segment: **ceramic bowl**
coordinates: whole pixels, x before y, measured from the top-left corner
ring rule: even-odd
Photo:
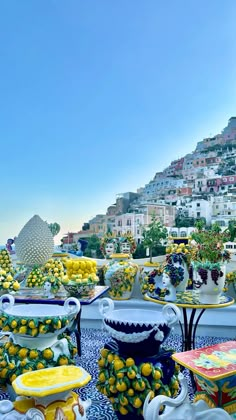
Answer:
[[[0,297],[0,318],[2,325],[2,332],[10,332],[16,337],[36,338],[34,337],[48,338],[57,336],[66,330],[72,324],[80,310],[80,302],[75,298],[71,297],[66,299],[63,306],[51,304],[19,304],[15,305],[15,300],[13,296],[8,294],[6,294]]]
[[[82,283],[83,282],[78,283],[78,282],[69,281],[68,283],[63,283],[63,285],[65,289],[69,295],[74,297],[79,298],[91,296],[93,296],[95,289],[96,283],[92,282],[88,282]]]
[[[164,342],[168,336],[173,326],[179,321],[181,314],[179,308],[175,305],[171,303],[165,305],[161,312],[154,310],[144,310],[140,311],[132,309],[126,309],[114,310],[114,302],[108,298],[103,298],[99,304],[99,310],[103,317],[104,326],[106,330],[119,346],[119,352],[125,355],[133,354],[150,356],[158,354],[160,347]]]

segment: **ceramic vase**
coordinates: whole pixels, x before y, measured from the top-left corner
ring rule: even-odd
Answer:
[[[154,263],[150,263],[148,262],[143,264],[140,268],[140,275],[139,277],[140,289],[143,297],[147,292],[152,297],[156,296],[160,296],[161,292],[163,288],[162,281],[162,277],[163,269],[162,264],[158,263],[159,262]]]
[[[184,292],[186,289],[188,285],[189,278],[189,274],[185,255],[181,253],[171,253],[173,254],[169,254],[166,258],[166,261],[168,264],[172,264],[176,267],[180,269],[178,270],[182,273],[181,276],[181,280],[178,286],[176,286],[176,292]]]
[[[103,267],[104,275],[104,281],[105,285],[110,286],[108,293],[110,298],[117,300],[126,300],[131,298],[134,287],[136,277],[138,270],[138,266],[130,260],[129,256],[125,254],[113,254],[112,259]]]
[[[224,289],[225,284],[226,266],[225,264],[219,264],[218,266],[219,268],[216,267],[211,269],[207,269],[205,264],[198,263],[193,265],[193,288],[199,292],[199,302],[203,304],[217,304],[220,302],[220,298]]]

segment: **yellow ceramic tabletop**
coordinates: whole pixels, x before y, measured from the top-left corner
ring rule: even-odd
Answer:
[[[173,303],[177,306],[188,308],[194,308],[198,309],[217,308],[229,306],[235,303],[233,298],[229,296],[223,295],[220,298],[220,302],[217,304],[204,304],[199,302],[199,295],[198,291],[192,290],[187,290],[189,291],[181,292],[177,292],[176,295],[177,296],[176,300],[171,303]],[[168,303],[164,298],[157,296],[154,297],[147,294],[145,294],[143,299],[147,300],[160,304],[164,304]]]
[[[176,362],[192,371],[194,373],[202,377],[206,378],[210,380],[219,380],[236,374],[236,341],[229,341],[227,342],[218,344],[206,347],[179,353],[172,354],[172,357]]]
[[[19,376],[13,381],[12,385],[15,391],[18,395],[34,397],[43,397],[63,392],[70,390],[74,388],[79,388],[86,385],[91,379],[91,377],[89,373],[81,367],[70,365],[65,365],[33,371],[27,372]]]

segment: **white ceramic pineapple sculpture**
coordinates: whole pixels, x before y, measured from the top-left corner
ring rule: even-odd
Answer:
[[[45,263],[48,259],[52,257],[54,250],[54,242],[52,233],[48,226],[48,224],[44,221],[37,215],[35,215],[27,222],[20,232],[18,236],[15,240],[15,247],[17,258],[24,264],[30,266],[37,265],[41,265]]]

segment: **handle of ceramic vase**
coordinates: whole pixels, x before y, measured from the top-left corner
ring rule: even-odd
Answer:
[[[69,313],[79,313],[81,306],[79,300],[73,297],[68,297],[64,303],[65,310]]]
[[[0,297],[0,310],[3,310],[7,308],[9,309],[13,307],[15,303],[15,300],[13,296],[9,294],[5,294]]]
[[[114,302],[109,298],[104,298],[100,300],[99,305],[99,311],[102,316],[104,316],[110,312],[114,310]]]
[[[167,322],[168,326],[170,327],[174,325],[179,321],[181,316],[181,311],[175,304],[169,303],[163,307],[162,312],[163,316]]]

